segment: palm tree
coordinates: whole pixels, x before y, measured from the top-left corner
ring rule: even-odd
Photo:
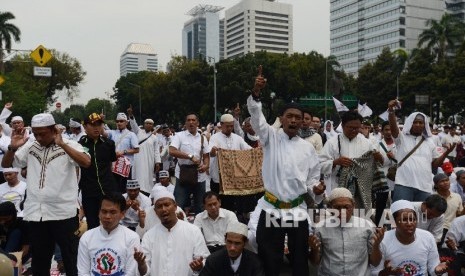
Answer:
[[[419,35],[419,39],[418,46],[420,47],[426,43],[426,48],[435,52],[437,56],[438,63],[444,62],[448,50],[452,50],[455,48],[455,44],[463,39],[465,31],[465,25],[461,22],[455,17],[449,14],[444,14],[439,21],[430,19],[425,23],[429,28],[424,31]]]
[[[4,73],[3,54],[3,50],[5,50],[9,53],[11,52],[12,40],[19,43],[21,33],[18,27],[8,22],[10,20],[15,19],[15,17],[12,13],[8,12],[0,12],[0,73],[2,74]]]

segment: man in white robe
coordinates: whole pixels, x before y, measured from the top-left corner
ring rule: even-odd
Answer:
[[[161,162],[160,153],[160,148],[158,142],[157,136],[153,134],[154,121],[151,119],[145,119],[142,131],[139,127],[132,112],[132,108],[128,108],[129,122],[131,127],[131,131],[136,134],[139,142],[139,153],[134,158],[133,177],[139,181],[141,191],[148,195],[151,191],[154,184],[153,181],[154,173],[159,171]]]
[[[149,275],[164,276],[184,276],[191,275],[195,272],[199,272],[204,267],[204,261],[209,254],[205,241],[199,228],[187,222],[179,220],[176,216],[176,212],[177,206],[173,194],[167,191],[162,191],[157,193],[154,199],[155,205],[155,212],[162,223],[155,226],[146,233],[142,240],[142,252],[136,251],[134,255],[138,264],[138,270],[141,275],[145,276]]]

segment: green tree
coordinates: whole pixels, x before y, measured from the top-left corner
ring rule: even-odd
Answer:
[[[12,42],[14,41],[19,43],[21,32],[19,28],[13,24],[8,22],[16,17],[10,12],[0,12],[0,74],[4,74],[3,52],[4,48],[9,54],[11,52]]]
[[[439,21],[432,19],[428,20],[426,24],[429,28],[423,31],[419,36],[418,46],[421,47],[425,44],[427,49],[434,52],[437,58],[437,62],[440,63],[445,62],[445,60],[448,50],[454,50],[456,43],[461,42],[464,36],[465,30],[464,24],[455,17],[447,13],[445,13]]]

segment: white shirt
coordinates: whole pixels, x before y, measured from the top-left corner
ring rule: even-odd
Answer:
[[[230,259],[231,267],[234,272],[238,272],[237,271],[240,265],[241,262],[242,252],[237,259],[233,261],[234,260]]]
[[[444,214],[444,223],[443,228],[448,229],[449,229],[450,226],[452,222],[456,217],[457,212],[462,212],[464,207],[463,206],[462,200],[460,196],[456,193],[451,192],[449,196],[446,198],[442,197],[446,200],[447,204],[447,208],[445,213]]]
[[[460,136],[457,135],[451,136],[450,133],[446,135],[441,139],[442,145],[452,146],[451,145],[455,143],[457,144],[462,142]],[[449,153],[449,155],[447,156],[456,157],[457,153],[456,151],[456,147],[454,147],[453,151]]]
[[[187,154],[192,154],[197,160],[201,160],[203,165],[203,158],[200,154],[201,148],[201,135],[197,131],[195,136],[190,133],[190,132],[186,130],[176,133],[172,139],[170,146],[175,148],[178,150]],[[179,158],[175,170],[175,177],[179,179],[180,169],[179,165],[190,165],[194,163],[191,160]],[[210,151],[208,141],[205,136],[203,139],[203,154],[208,154]],[[207,180],[207,176],[206,173],[198,173],[198,182],[202,182]]]
[[[20,208],[20,204],[24,199],[26,191],[26,187],[27,187],[26,183],[22,181],[20,181],[17,185],[13,187],[9,186],[7,182],[4,183],[0,185],[0,203],[4,202],[9,201],[15,204],[16,209],[18,213],[19,214],[17,215],[22,217],[22,212]]]
[[[24,220],[29,221],[35,221],[62,220],[75,217],[79,207],[77,203],[78,187],[76,169],[79,165],[60,147],[56,145],[44,147],[37,142],[25,144],[16,151],[13,163],[13,167],[28,167],[27,186],[27,197],[24,206]],[[81,145],[74,141],[63,139],[64,142],[78,152],[86,153]]]
[[[358,134],[354,139],[350,140],[342,133],[337,136],[330,139],[324,145],[322,153],[319,157],[321,164],[321,173],[325,175],[326,193],[329,196],[332,190],[338,187],[338,180],[337,173],[341,166],[335,166],[333,169],[333,164],[334,160],[342,156],[350,158],[358,158],[368,151],[378,149],[376,145],[373,144],[361,134]],[[339,153],[338,138],[340,137],[340,151]]]
[[[77,263],[78,273],[79,276],[113,275],[137,275],[137,263],[133,256],[135,247],[140,251],[140,243],[139,236],[133,231],[123,226],[119,226],[109,233],[101,226],[99,227],[86,231],[80,239],[79,244]]]
[[[219,212],[219,216],[214,220],[209,217],[206,210],[201,213],[197,214],[194,221],[194,225],[200,228],[202,232],[206,242],[207,246],[221,245],[225,245],[225,236],[227,227],[231,221],[238,221],[236,215],[232,212],[226,209],[220,208]]]
[[[209,144],[210,148],[217,147],[218,149],[237,150],[247,150],[252,148],[245,142],[243,138],[238,135],[234,133],[231,133],[230,136],[227,136],[221,132],[213,134],[210,139]],[[215,183],[220,183],[219,174],[219,167],[217,157],[210,157],[210,176]]]
[[[124,218],[122,219],[120,223],[125,226],[131,227],[135,227],[139,224],[139,220],[138,211],[131,207],[129,207],[126,211]],[[139,210],[145,210],[146,208],[151,206],[151,201],[148,197],[143,194],[139,192],[139,194],[136,198],[136,199],[139,203]],[[126,192],[123,196],[127,201],[128,197],[127,193]]]
[[[135,179],[137,179],[140,185],[140,189],[145,192],[149,193],[153,187],[153,180],[155,164],[157,163],[161,163],[160,151],[160,147],[158,143],[158,137],[151,132],[147,132],[139,128],[135,119],[130,119],[131,130],[136,134],[139,142],[143,141],[143,143],[139,145],[139,153],[135,154],[134,159],[134,163],[132,169],[132,173]]]
[[[176,224],[169,230],[161,224],[156,225],[145,234],[142,240],[142,248],[143,252],[146,257],[146,262],[148,269],[145,275],[160,276],[191,276],[193,272],[190,268],[189,264],[196,258],[202,256],[204,260],[209,256],[209,252],[199,228],[187,222],[178,220]]]
[[[259,137],[264,151],[263,157],[262,174],[265,189],[282,201],[289,202],[295,199],[302,194],[309,193],[317,202],[322,200],[322,196],[315,197],[313,193],[313,187],[319,184],[320,174],[320,166],[317,153],[312,145],[301,138],[297,136],[291,138],[281,129],[277,130],[268,124],[261,110],[261,103],[254,101],[250,95],[247,101],[248,110],[251,115],[251,123],[253,128]],[[276,217],[281,217],[276,211],[276,207],[265,201],[263,197],[257,202],[260,207],[268,212],[273,212]],[[306,205],[304,201],[298,208],[306,210]],[[308,218],[305,215],[296,220],[303,220]]]
[[[379,148],[379,152],[382,154],[383,158],[383,164],[382,169],[386,176],[389,168],[390,167],[396,164],[393,160],[389,159],[386,152],[380,144]],[[397,150],[394,142],[388,146],[385,140],[383,139],[378,143],[382,143],[388,152],[392,152],[394,156],[394,158],[398,161],[396,157]],[[395,183],[391,180],[386,178],[388,186],[390,191],[394,190]]]
[[[464,232],[465,226],[465,216],[462,216],[458,217],[453,220],[450,228],[446,235],[446,241],[448,237],[455,241],[456,244],[461,243],[459,242],[465,241],[465,230]]]
[[[426,218],[426,214],[422,214],[421,208],[422,202],[413,202],[414,207],[417,214],[417,228],[425,230],[431,233],[434,237],[436,241],[436,242],[440,242],[441,239],[443,234],[444,216],[444,214],[436,218],[428,219]]]
[[[11,142],[11,138],[5,134],[0,131],[0,164],[6,151],[8,150],[8,146],[9,146]],[[0,166],[0,172],[4,171],[2,170],[4,169]]]
[[[145,233],[149,230],[154,226],[160,224],[161,222],[154,209],[154,206],[151,206],[145,209],[146,214],[145,223],[145,225],[143,229],[139,224],[136,228],[136,231],[142,239]],[[185,221],[187,221],[187,217],[184,211],[178,205],[177,207],[176,214],[183,214],[184,220]]]
[[[391,260],[391,266],[395,268],[399,267],[409,271],[409,275],[427,275],[428,271],[432,275],[436,275],[434,272],[435,267],[440,264],[439,256],[435,240],[431,233],[421,229],[416,229],[415,234],[415,240],[413,243],[406,245],[400,243],[396,237],[395,229],[389,231],[384,234],[384,237],[380,245],[380,248],[383,258],[378,266],[372,271],[372,275],[377,275],[384,267],[384,260]]]
[[[396,184],[417,189],[429,193],[433,193],[433,184],[431,176],[432,174],[432,166],[431,164],[433,160],[439,157],[439,155],[433,142],[430,138],[426,138],[413,154],[407,158],[404,162],[397,170],[395,181]],[[401,132],[400,131],[398,136],[395,140],[397,151],[396,159],[400,162],[421,140],[421,136],[406,135]]]

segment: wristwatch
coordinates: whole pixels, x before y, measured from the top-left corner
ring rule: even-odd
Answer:
[[[126,154],[129,152],[126,150],[124,150],[123,153]]]
[[[14,152],[18,149],[15,147],[13,147],[10,145],[9,144],[7,148],[9,152],[10,151]]]
[[[192,154],[188,154],[189,161],[190,160],[192,160],[194,156]]]

